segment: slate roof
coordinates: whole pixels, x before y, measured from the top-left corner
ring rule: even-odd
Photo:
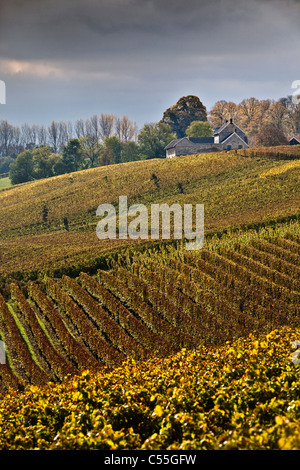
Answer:
[[[289,141],[290,144],[300,144],[299,140],[294,137],[292,137]]]
[[[228,121],[225,123],[220,127],[215,129],[214,131],[214,135],[218,135],[219,134],[230,124],[232,124],[244,134],[246,133],[238,126],[237,126],[235,122],[231,119],[232,120]]]
[[[173,148],[177,145],[177,143],[184,139],[184,136],[183,138],[177,139],[172,140],[164,149],[165,150],[167,150]]]
[[[190,137],[189,140],[193,143],[197,144],[198,143],[203,144],[207,143],[209,144],[214,143],[214,137]]]

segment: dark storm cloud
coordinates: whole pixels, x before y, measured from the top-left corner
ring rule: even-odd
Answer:
[[[287,16],[291,26],[298,26],[295,16],[295,8],[288,16],[283,9],[284,4],[294,7],[294,2],[218,0],[213,1],[181,0],[80,0],[57,0],[31,1],[9,0],[2,7],[0,25],[0,56],[20,60],[54,60],[92,58],[118,51],[122,52],[159,51],[158,47],[173,53],[171,44],[187,52],[197,49],[215,52],[219,49],[230,47],[234,50],[244,47],[248,49],[254,46],[266,47],[275,39],[274,35],[280,31],[280,24]]]
[[[154,117],[154,106],[160,114],[166,105],[172,104],[172,100],[188,93],[197,94],[210,105],[220,98],[236,100],[255,95],[288,94],[289,83],[298,78],[299,49],[300,35],[299,27],[300,13],[300,4],[298,0],[201,0],[69,0],[0,0],[0,78],[5,79],[14,91],[11,103],[18,96],[18,103],[27,101],[22,92],[25,86],[32,105],[25,110],[36,109],[42,120],[43,116],[38,106],[42,98],[50,113],[55,103],[59,115],[83,111],[80,115],[94,112],[93,102],[100,103],[108,111],[113,108],[128,113],[128,108],[139,115],[134,118],[141,121]],[[8,113],[16,112],[16,103],[14,108],[6,108]]]

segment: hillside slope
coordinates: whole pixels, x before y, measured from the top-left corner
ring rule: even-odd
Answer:
[[[112,166],[27,184],[2,192],[2,232],[1,251],[0,338],[6,343],[8,362],[0,371],[3,392],[10,386],[18,389],[26,385],[60,381],[67,375],[73,375],[86,368],[96,369],[118,367],[128,356],[138,361],[176,353],[182,348],[194,349],[204,345],[216,346],[255,331],[266,333],[280,326],[298,326],[300,313],[299,238],[299,161],[273,161],[247,158],[225,153]],[[205,204],[205,222],[206,236],[204,248],[197,252],[186,252],[184,240],[168,241],[98,240],[95,233],[96,220],[96,202],[116,203],[119,195],[127,195],[131,202],[142,202],[147,205],[155,202]],[[42,220],[38,209],[43,202],[48,209],[49,222]],[[68,214],[71,230],[61,228],[61,216]],[[19,200],[22,212],[14,219]],[[110,193],[104,187],[113,181]],[[23,230],[33,234],[22,237]],[[19,226],[14,231],[13,220]]]
[[[67,268],[100,267],[103,255],[118,250],[124,243],[136,247],[138,243],[145,246],[145,242],[132,242],[128,240],[97,240],[95,229],[97,221],[96,208],[103,203],[118,204],[118,197],[124,195],[128,197],[128,205],[138,202],[148,206],[153,203],[205,204],[205,234],[226,229],[265,222],[279,218],[295,217],[298,213],[300,204],[299,185],[299,161],[287,162],[243,157],[233,153],[219,153],[164,160],[153,160],[114,165],[69,174],[12,187],[0,192],[0,251],[1,255],[0,278],[8,274],[17,279],[25,278],[29,272],[34,279],[37,272],[43,271],[53,274],[57,268],[60,272],[72,272]]]
[[[291,341],[299,341],[300,289],[299,161],[280,161],[241,157],[234,152],[164,160],[157,160],[105,167],[26,184],[0,191],[0,340],[5,344],[5,363],[0,364],[0,449],[299,449],[299,391],[299,369],[291,345]],[[199,251],[186,251],[184,240],[168,241],[98,240],[95,233],[97,206],[102,202],[117,204],[119,195],[127,195],[130,203],[205,203],[205,246]]]

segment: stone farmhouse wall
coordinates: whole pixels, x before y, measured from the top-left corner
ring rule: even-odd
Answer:
[[[196,144],[191,142],[187,139],[183,139],[183,141],[179,142],[176,146],[166,151],[166,157],[171,158],[175,156],[184,156],[193,154],[202,153],[215,152],[220,151],[220,146],[216,144],[202,144],[198,143]]]
[[[247,144],[243,141],[235,134],[234,134],[230,137],[224,142],[218,145],[220,151],[221,150],[228,150],[242,148],[247,148]],[[230,149],[229,147],[230,145]]]
[[[224,128],[224,129],[220,131],[220,134],[218,131],[219,136],[219,140],[220,142],[228,137],[229,135],[234,133],[234,132],[238,135],[244,140],[245,136],[245,133],[238,127],[233,123],[228,123]]]

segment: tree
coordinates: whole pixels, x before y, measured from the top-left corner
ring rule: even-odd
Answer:
[[[83,163],[83,153],[81,145],[80,140],[76,138],[69,140],[68,144],[63,147],[62,154],[62,163],[66,173],[74,171],[78,171],[81,167]]]
[[[16,161],[16,159],[9,156],[5,157],[2,157],[0,160],[0,174],[7,173],[9,173],[10,167],[10,165]]]
[[[78,139],[86,136],[85,125],[85,124],[83,119],[77,119],[75,123],[74,130],[75,130],[75,134]]]
[[[197,96],[189,95],[180,98],[177,103],[169,108],[163,113],[163,117],[160,122],[167,124],[171,127],[171,132],[175,133],[178,138],[184,138],[187,127],[194,121],[207,121],[207,115],[206,108]]]
[[[54,153],[57,153],[59,149],[59,123],[52,121],[50,125],[48,127],[48,139],[50,147],[52,148]]]
[[[13,125],[9,124],[7,120],[2,120],[0,123],[0,147],[1,155],[4,156],[9,156],[9,149],[11,145],[13,138]]]
[[[137,130],[138,128],[136,123],[132,121],[125,115],[121,118],[118,118],[116,122],[116,134],[119,139],[123,142],[127,142],[128,141],[136,138]]]
[[[100,164],[101,166],[101,161],[108,161],[111,163],[106,163],[104,164],[119,163],[121,162],[121,160],[122,142],[120,140],[117,136],[113,136],[109,137],[106,137],[104,141],[102,149],[100,155]],[[104,159],[103,155],[104,153],[105,157]]]
[[[288,145],[288,141],[284,133],[279,129],[273,126],[267,125],[262,128],[260,132],[256,134],[253,138],[253,146],[258,147],[263,146],[270,147],[268,146],[273,146]]]
[[[228,102],[224,100],[220,100],[215,103],[215,104],[210,111],[209,115],[209,119],[213,128],[217,128],[222,126],[227,121],[231,118],[235,119],[237,112],[237,105],[233,102]]]
[[[189,137],[209,137],[213,136],[213,130],[210,123],[207,121],[208,122],[198,121],[193,121],[187,129],[185,134]]]
[[[116,118],[114,114],[107,114],[101,113],[99,120],[100,129],[99,130],[101,139],[104,141],[106,137],[111,137],[112,135]]]
[[[165,153],[164,148],[168,143],[176,138],[176,134],[172,133],[171,126],[162,122],[154,123],[145,124],[138,135],[137,139],[140,148],[140,152],[146,159],[157,158],[161,158],[165,157]]]
[[[46,126],[40,125],[38,131],[38,137],[37,135],[38,141],[38,145],[42,146],[46,146],[47,144],[47,131],[45,127]]]
[[[86,161],[86,165],[84,165],[88,168],[93,168],[99,165],[99,159],[102,148],[102,145],[97,142],[92,135],[87,135],[86,137],[82,137],[78,140],[80,141],[84,159]]]
[[[62,157],[58,154],[52,153],[50,148],[47,146],[43,146],[33,150],[32,155],[33,157],[34,173],[33,175],[35,179],[47,178],[58,174],[56,173],[58,166],[62,162]]]
[[[121,161],[122,163],[126,162],[141,160],[140,149],[137,143],[133,141],[129,141],[127,142],[122,144],[121,155]]]
[[[104,148],[103,152],[100,155],[100,166],[102,166],[114,164],[114,155],[111,147],[107,146],[109,147]]]
[[[291,137],[296,136],[300,134],[300,103],[298,103],[294,102],[292,94],[288,96],[280,99],[279,102],[284,105],[287,111],[287,116],[285,124],[285,129],[287,134]]]
[[[10,165],[10,169],[9,176],[11,180],[12,184],[17,184],[26,182],[34,179],[34,172],[33,157],[30,151],[27,150],[19,154],[15,162]]]
[[[259,132],[261,128],[264,123],[263,119],[266,112],[270,105],[270,100],[261,101],[253,97],[245,99],[238,105],[237,118],[237,123],[250,137]]]
[[[288,120],[289,112],[285,105],[279,101],[276,102],[272,102],[266,114],[266,120],[268,124],[282,130],[282,132],[285,128]]]

